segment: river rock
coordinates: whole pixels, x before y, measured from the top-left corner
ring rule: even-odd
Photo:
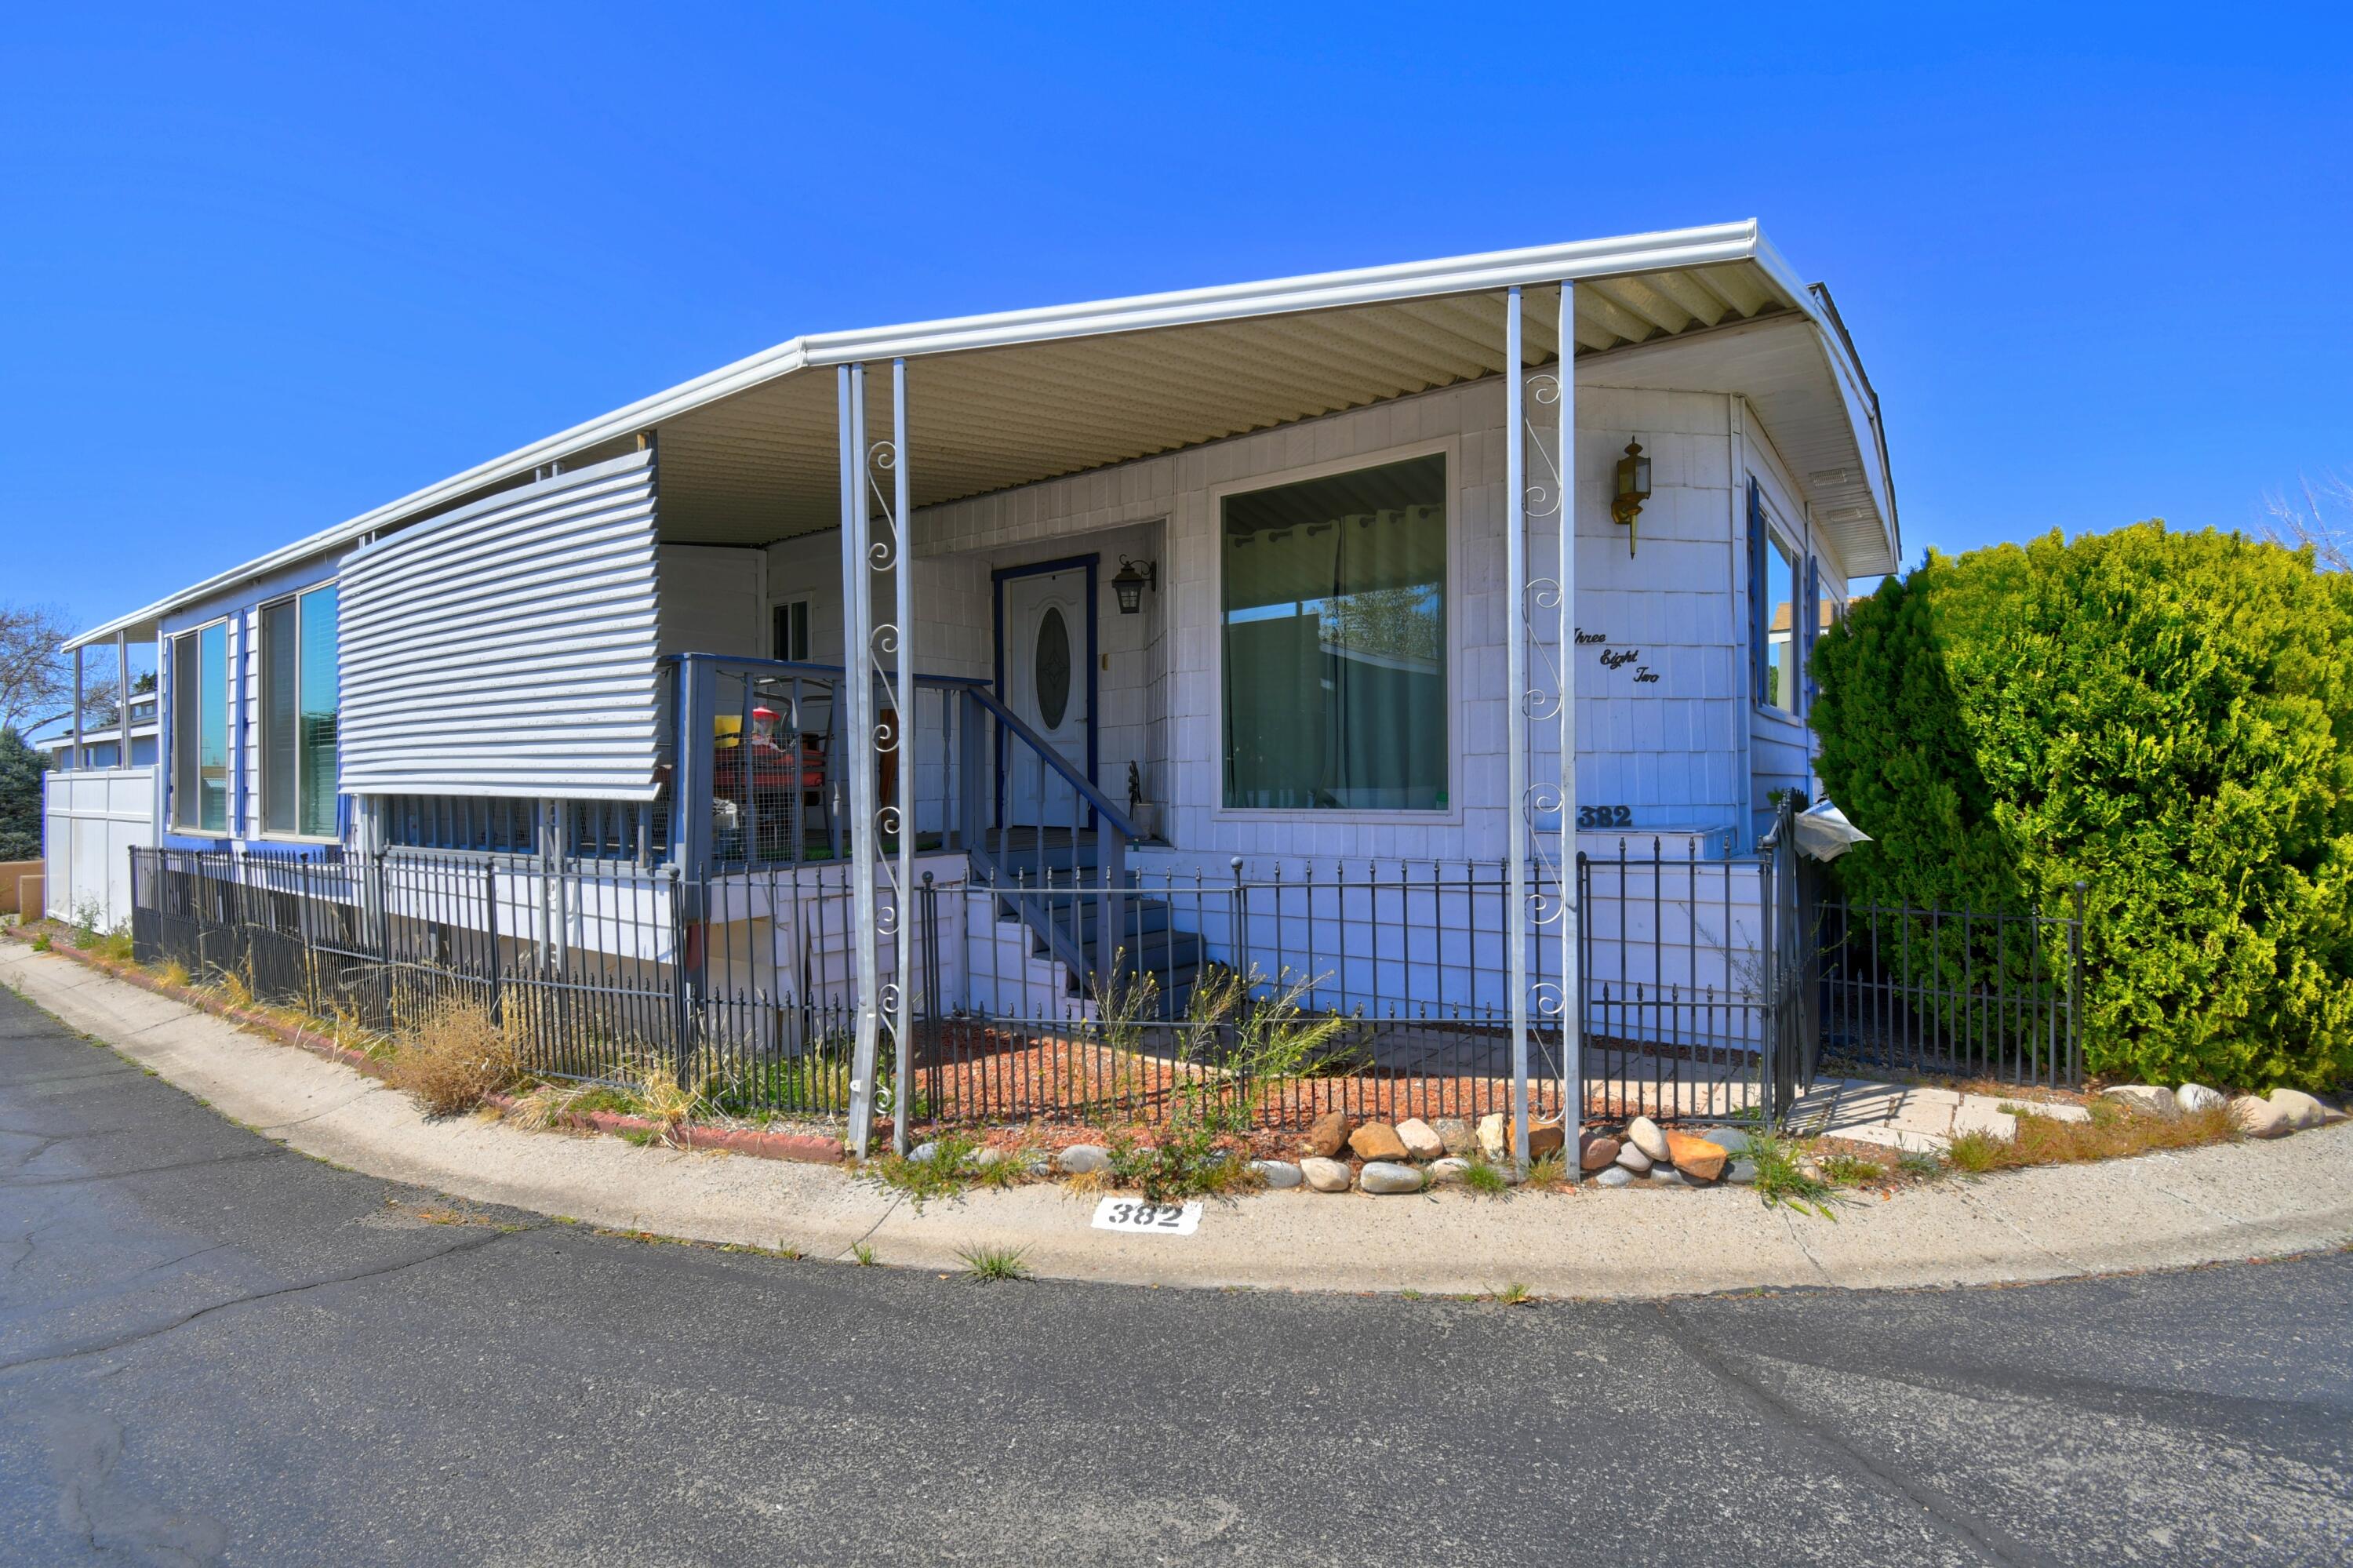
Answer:
[[[1286,1190],[1299,1187],[1304,1179],[1300,1164],[1282,1160],[1255,1160],[1250,1162],[1250,1169],[1262,1179],[1267,1187],[1273,1190]]]
[[[1331,1159],[1338,1154],[1356,1128],[1356,1122],[1344,1112],[1333,1111],[1318,1117],[1311,1125],[1303,1139],[1303,1151],[1314,1157]]]
[[[1750,1136],[1742,1128],[1727,1127],[1715,1127],[1702,1129],[1695,1135],[1723,1148],[1731,1155],[1737,1156],[1746,1152]]]
[[[1677,1131],[1668,1131],[1666,1135],[1672,1164],[1696,1181],[1712,1181],[1721,1175],[1728,1160],[1728,1152],[1721,1146],[1706,1139]]]
[[[1501,1160],[1508,1154],[1510,1142],[1508,1118],[1502,1113],[1491,1113],[1482,1117],[1477,1125],[1476,1137],[1482,1152],[1491,1160]]]
[[[1620,1154],[1621,1147],[1618,1139],[1605,1136],[1588,1134],[1583,1140],[1580,1162],[1582,1171],[1588,1172],[1600,1171],[1612,1165]]]
[[[1667,1186],[1685,1186],[1693,1184],[1690,1179],[1682,1171],[1668,1164],[1655,1164],[1649,1174],[1649,1180],[1653,1185]]]
[[[1319,1157],[1309,1157],[1302,1160],[1299,1164],[1304,1184],[1311,1190],[1321,1192],[1340,1192],[1349,1190],[1352,1180],[1351,1169],[1345,1163],[1335,1160]]]
[[[1637,1116],[1627,1125],[1627,1140],[1655,1162],[1671,1160],[1672,1157],[1665,1134],[1657,1123],[1646,1116]]]
[[[1381,1122],[1370,1122],[1359,1127],[1348,1137],[1348,1148],[1363,1160],[1403,1161],[1409,1158],[1409,1151],[1393,1126]]]
[[[1081,1174],[1103,1171],[1110,1169],[1111,1158],[1109,1150],[1100,1145],[1082,1144],[1068,1147],[1061,1150],[1057,1158],[1057,1166],[1064,1174]]]
[[[1398,1124],[1395,1129],[1397,1137],[1411,1158],[1418,1160],[1436,1160],[1448,1152],[1441,1138],[1430,1125],[1419,1118],[1409,1118]]]
[[[1728,1184],[1745,1185],[1753,1184],[1757,1178],[1757,1169],[1755,1161],[1747,1159],[1736,1159],[1729,1165],[1723,1179]]]
[[[2286,1116],[2291,1128],[2297,1130],[2319,1127],[2328,1119],[2327,1108],[2315,1097],[2295,1089],[2283,1087],[2273,1090],[2268,1097],[2268,1103]]]
[[[2294,1129],[2285,1111],[2265,1100],[2250,1095],[2242,1095],[2230,1101],[2231,1118],[2242,1132],[2251,1137],[2261,1139],[2274,1139],[2288,1136]]]
[[[928,1163],[937,1157],[939,1151],[936,1140],[924,1140],[915,1145],[907,1152],[906,1159],[912,1162]]]
[[[1595,1185],[1607,1188],[1621,1188],[1630,1185],[1636,1179],[1635,1174],[1622,1166],[1612,1165],[1592,1178]]]
[[[1413,1165],[1389,1160],[1374,1160],[1365,1164],[1359,1175],[1359,1185],[1364,1192],[1374,1194],[1397,1194],[1419,1192],[1426,1181],[1422,1171]]]
[[[1616,1165],[1634,1175],[1646,1174],[1653,1166],[1653,1160],[1632,1142],[1627,1142],[1621,1146],[1615,1159]]]
[[[2211,1087],[2195,1083],[2186,1083],[2174,1089],[2174,1097],[2179,1110],[2189,1113],[2197,1113],[2226,1105],[2226,1097]]]
[[[1532,1121],[1529,1131],[1529,1152],[1531,1160],[1539,1160],[1564,1150],[1566,1142],[1565,1128],[1562,1122]]]
[[[1440,1140],[1446,1154],[1450,1156],[1467,1156],[1479,1146],[1476,1135],[1470,1122],[1461,1118],[1447,1118],[1439,1119],[1431,1124]]]
[[[2103,1097],[2116,1101],[2130,1108],[2146,1114],[2168,1117],[2178,1114],[2180,1106],[2171,1092],[2159,1086],[2147,1085],[2114,1086],[2103,1091]]]
[[[1433,1161],[1428,1168],[1430,1185],[1458,1185],[1463,1183],[1470,1163],[1468,1159],[1458,1157],[1445,1157]]]

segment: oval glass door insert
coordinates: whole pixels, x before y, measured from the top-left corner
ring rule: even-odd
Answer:
[[[1037,635],[1034,663],[1036,691],[1041,726],[1050,732],[1060,727],[1068,710],[1071,682],[1071,644],[1066,620],[1059,607],[1049,606],[1041,616]]]

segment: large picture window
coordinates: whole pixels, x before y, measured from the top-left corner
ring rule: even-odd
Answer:
[[[170,735],[172,753],[171,821],[175,828],[204,833],[227,833],[230,777],[227,622],[217,622],[173,639]]]
[[[1225,496],[1220,515],[1226,804],[1229,808],[1440,810],[1448,808],[1447,460],[1434,455]]]
[[[265,832],[316,838],[333,837],[337,825],[337,755],[339,701],[337,654],[338,596],[332,584],[265,606],[261,612],[262,695],[261,815]]]

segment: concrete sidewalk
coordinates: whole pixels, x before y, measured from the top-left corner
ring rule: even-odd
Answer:
[[[2353,1243],[2353,1123],[2282,1139],[1941,1183],[1883,1201],[1871,1193],[1838,1206],[1836,1222],[1766,1207],[1746,1189],[1519,1193],[1497,1202],[1453,1190],[1399,1198],[1271,1192],[1212,1205],[1194,1237],[1118,1236],[1089,1228],[1092,1204],[1048,1183],[914,1207],[842,1169],[628,1146],[618,1139],[532,1132],[469,1118],[428,1122],[408,1098],[361,1075],[58,957],[0,942],[0,981],[238,1121],[301,1152],[385,1178],[604,1226],[846,1258],[863,1241],[882,1264],[957,1270],[961,1250],[1018,1246],[1039,1275],[1151,1285],[1344,1290],[1478,1291],[1513,1281],[1554,1297],[1656,1297],[1769,1286],[1907,1287],[2044,1279],[2332,1248]]]

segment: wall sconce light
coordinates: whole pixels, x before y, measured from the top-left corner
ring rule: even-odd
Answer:
[[[1651,461],[1638,441],[1630,440],[1615,469],[1615,493],[1611,506],[1612,520],[1628,527],[1630,556],[1634,553],[1635,535],[1634,525],[1643,504],[1651,496]]]
[[[1139,565],[1123,555],[1119,572],[1112,578],[1112,585],[1117,596],[1120,612],[1124,616],[1140,612],[1143,590],[1147,586],[1156,587],[1156,564],[1148,562]]]

